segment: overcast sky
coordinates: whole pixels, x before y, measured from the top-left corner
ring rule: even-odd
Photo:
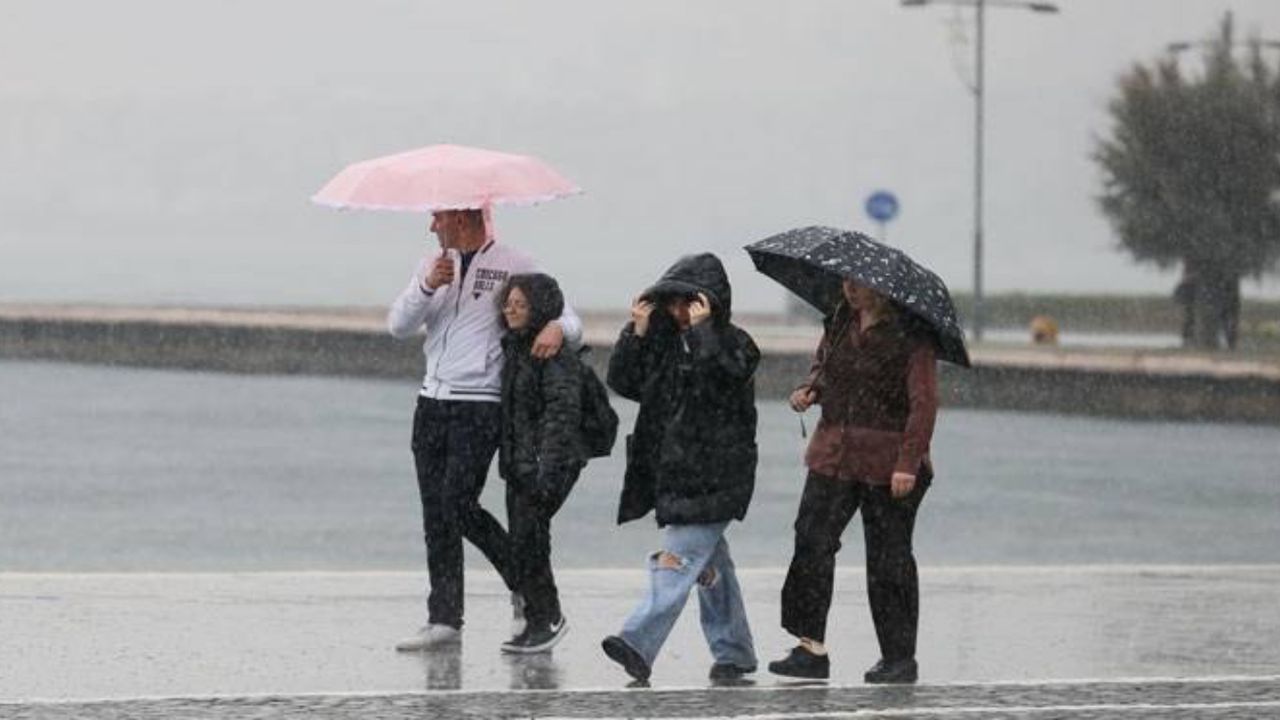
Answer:
[[[444,3],[426,0],[3,0],[0,17],[0,301],[368,305],[386,303],[400,290],[426,241],[424,217],[337,212],[309,204],[308,197],[346,163],[432,143],[451,142],[540,155],[583,186],[588,194],[540,207],[497,212],[500,241],[521,245],[558,276],[579,307],[621,306],[681,253],[712,250],[727,260],[740,308],[780,308],[783,292],[753,272],[741,245],[793,226],[821,223],[875,231],[861,207],[868,192],[887,187],[901,198],[902,216],[888,227],[889,239],[938,271],[954,290],[971,287],[972,99],[961,78],[972,70],[969,17],[946,7],[903,9],[896,0],[470,0]],[[1229,8],[1244,31],[1280,39],[1280,2],[1268,0],[1062,0],[1059,16],[992,8],[988,23],[987,286],[992,291],[1169,292],[1177,274],[1133,265],[1096,209],[1099,175],[1088,155],[1109,124],[1106,109],[1118,75],[1134,62],[1155,59],[1168,41],[1205,38]],[[1247,283],[1245,294],[1280,295],[1280,282]]]

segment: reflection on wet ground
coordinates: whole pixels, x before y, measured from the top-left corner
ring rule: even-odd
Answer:
[[[510,690],[549,690],[561,688],[563,680],[559,662],[553,653],[546,654],[522,655],[505,655],[501,658],[510,668]]]
[[[359,717],[392,720],[430,718],[666,718],[803,720],[807,718],[892,718],[967,717],[1019,719],[1048,717],[1081,720],[1089,718],[1260,718],[1280,716],[1280,677],[1252,679],[1123,681],[1070,683],[925,685],[914,687],[785,687],[722,689],[481,692],[150,699],[103,702],[29,705],[22,707],[0,705],[0,713],[13,709],[14,717],[65,718],[230,718],[234,717],[305,718]]]
[[[871,687],[860,684],[861,673],[877,658],[860,571],[840,571],[828,638],[833,660],[831,686],[787,682],[762,671],[729,688],[706,679],[711,662],[691,603],[656,662],[650,688],[637,687],[599,651],[599,640],[618,626],[647,581],[641,571],[564,571],[558,578],[571,631],[552,654],[515,657],[498,652],[510,615],[508,597],[495,575],[479,571],[468,575],[468,619],[461,647],[447,652],[395,653],[393,641],[422,622],[422,576],[415,573],[120,574],[110,575],[0,574],[0,717],[364,717],[387,718],[548,717],[796,718],[813,717],[1280,717],[1280,627],[1273,616],[1280,566],[1195,567],[923,568],[921,682],[918,687]],[[781,656],[791,641],[777,626],[781,569],[744,569],[740,576],[761,662]]]
[[[423,687],[427,690],[456,690],[461,688],[462,668],[461,650],[451,648],[444,651],[415,654],[422,664],[424,679]]]

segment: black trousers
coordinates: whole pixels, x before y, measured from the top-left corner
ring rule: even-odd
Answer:
[[[508,482],[506,494],[510,548],[509,566],[514,589],[521,593],[525,602],[525,617],[530,627],[550,625],[561,618],[562,612],[551,564],[551,520],[563,503],[581,471],[576,469],[564,473],[555,480],[556,487],[536,491],[523,483]]]
[[[414,418],[412,443],[423,515],[423,527],[430,585],[427,602],[429,623],[462,627],[464,605],[463,558],[462,539],[466,539],[476,546],[502,576],[508,587],[513,587],[507,568],[509,553],[508,535],[497,519],[478,505],[490,464],[500,439],[500,404],[494,402],[447,401],[419,398]]]
[[[795,523],[795,549],[781,595],[783,628],[793,635],[823,642],[833,592],[835,557],[841,546],[840,537],[854,513],[861,509],[866,551],[866,567],[868,600],[882,657],[891,661],[915,657],[919,598],[917,571],[912,544],[915,515],[930,482],[919,480],[911,494],[900,500],[892,498],[888,487],[873,486],[858,482],[838,480],[809,473]]]

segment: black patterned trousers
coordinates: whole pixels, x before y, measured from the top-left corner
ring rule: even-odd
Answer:
[[[888,487],[830,478],[810,472],[808,476],[795,523],[795,549],[782,592],[782,627],[794,636],[824,641],[834,582],[835,557],[841,546],[840,536],[855,513],[861,508],[866,552],[867,595],[882,657],[891,661],[915,657],[919,598],[917,571],[912,544],[915,515],[930,482],[918,480],[911,494],[900,500],[892,498]]]
[[[507,533],[493,515],[479,505],[479,498],[485,484],[489,467],[500,440],[500,403],[492,402],[434,400],[419,397],[414,417],[412,443],[420,495],[430,588],[428,594],[428,622],[460,628],[463,622],[464,599],[463,538],[476,546],[501,575],[509,588],[513,587],[508,571],[509,545]]]

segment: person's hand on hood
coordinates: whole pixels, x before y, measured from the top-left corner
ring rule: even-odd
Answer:
[[[651,315],[654,309],[654,303],[641,297],[635,300],[631,308],[631,315],[634,326],[634,335],[643,337],[647,331]]]
[[[712,313],[710,301],[705,293],[699,292],[696,299],[689,302],[689,316],[691,326],[696,326],[710,317]]]

